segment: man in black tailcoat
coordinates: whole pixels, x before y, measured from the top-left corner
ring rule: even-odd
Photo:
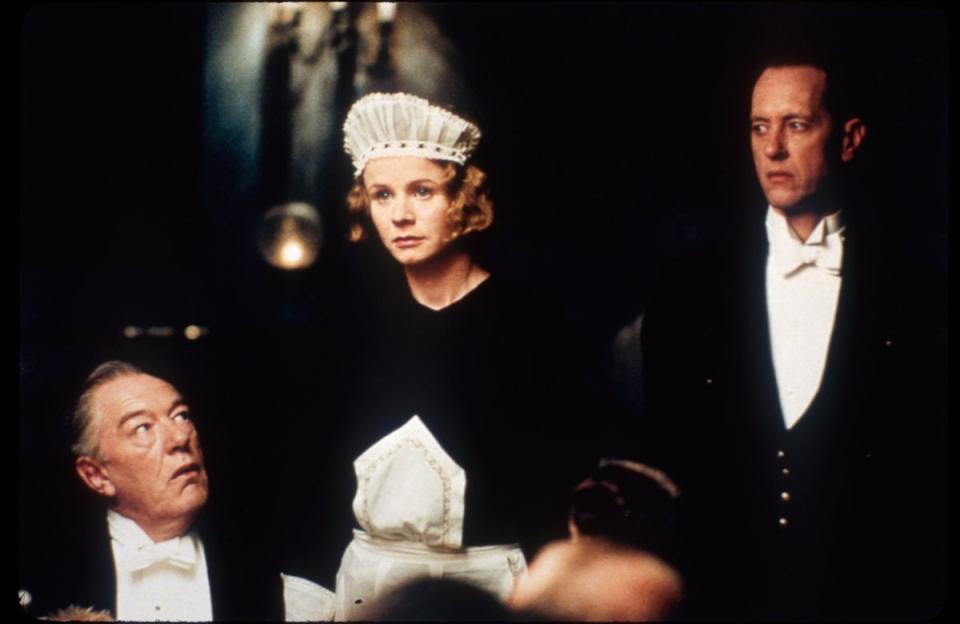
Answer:
[[[106,613],[115,620],[275,620],[283,618],[281,578],[266,562],[263,536],[240,532],[243,523],[230,516],[218,517],[205,508],[210,490],[202,450],[187,403],[172,385],[123,362],[111,361],[100,366],[89,376],[73,416],[75,469],[81,479],[107,506],[93,505],[88,509],[64,509],[58,518],[47,518],[21,556],[21,602],[33,616],[46,616],[71,606]]]
[[[822,59],[806,56],[766,62],[753,85],[750,119],[751,146],[757,176],[767,200],[766,219],[758,209],[747,226],[712,249],[682,260],[667,270],[643,320],[644,379],[652,433],[667,468],[687,495],[689,609],[692,616],[723,619],[926,619],[943,610],[945,567],[946,297],[944,280],[880,247],[858,219],[857,191],[848,173],[867,142],[867,125],[849,88],[856,77]],[[914,216],[904,209],[904,236],[910,236]]]

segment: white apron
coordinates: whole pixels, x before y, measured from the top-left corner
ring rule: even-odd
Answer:
[[[524,557],[517,544],[462,548],[462,540],[466,478],[464,471],[451,459],[416,414],[408,422],[373,445],[354,462],[358,486],[352,509],[362,530],[354,530],[354,538],[345,551],[336,579],[335,621],[369,619],[371,605],[396,587],[419,577],[447,578],[469,582],[506,600],[512,590],[515,577],[527,569]]]

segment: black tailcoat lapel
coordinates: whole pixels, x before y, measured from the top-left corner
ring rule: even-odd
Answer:
[[[217,519],[212,515],[205,513],[197,521],[197,529],[203,541],[208,570],[214,621],[247,621],[254,620],[279,621],[283,619],[282,585],[279,568],[275,564],[269,545],[258,539],[247,530],[241,530],[235,522],[229,523],[230,517]]]
[[[51,520],[50,524],[33,539],[38,543],[20,544],[26,547],[25,565],[21,572],[21,584],[31,595],[30,615],[44,617],[69,606],[88,607],[116,615],[115,595],[116,591],[115,569],[106,520],[106,513],[102,506],[94,504],[88,511],[73,511],[67,516]]]

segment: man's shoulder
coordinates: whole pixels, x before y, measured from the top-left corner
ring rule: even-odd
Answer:
[[[106,519],[103,510],[97,506],[96,510],[73,511],[55,518],[41,519],[24,534],[20,536],[19,545],[20,549],[19,584],[30,594],[31,602],[28,610],[32,615],[43,616],[72,605],[113,612],[113,597],[115,586],[113,559]]]
[[[924,331],[931,330],[945,332],[947,323],[948,286],[946,270],[935,262],[922,259],[910,254],[903,244],[899,244],[871,230],[860,232],[854,231],[848,236],[844,274],[861,287],[868,304],[882,307],[874,311],[879,317],[896,325],[905,326]]]
[[[764,266],[766,248],[765,239],[753,240],[741,236],[725,235],[703,243],[679,255],[674,256],[664,261],[657,272],[654,288],[647,308],[664,309],[695,306],[705,308],[719,302],[732,293],[731,286],[753,279]]]
[[[215,618],[219,620],[279,620],[283,617],[282,584],[276,545],[269,536],[257,535],[259,522],[251,521],[252,515],[245,510],[215,504],[203,510],[195,525],[204,548]]]

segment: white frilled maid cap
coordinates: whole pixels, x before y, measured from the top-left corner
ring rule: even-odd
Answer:
[[[481,133],[477,126],[419,97],[403,93],[372,93],[356,101],[348,113],[344,126],[344,148],[352,160],[356,176],[360,175],[367,162],[372,158],[391,156],[412,156],[437,160],[451,161],[463,165],[479,143]]]

